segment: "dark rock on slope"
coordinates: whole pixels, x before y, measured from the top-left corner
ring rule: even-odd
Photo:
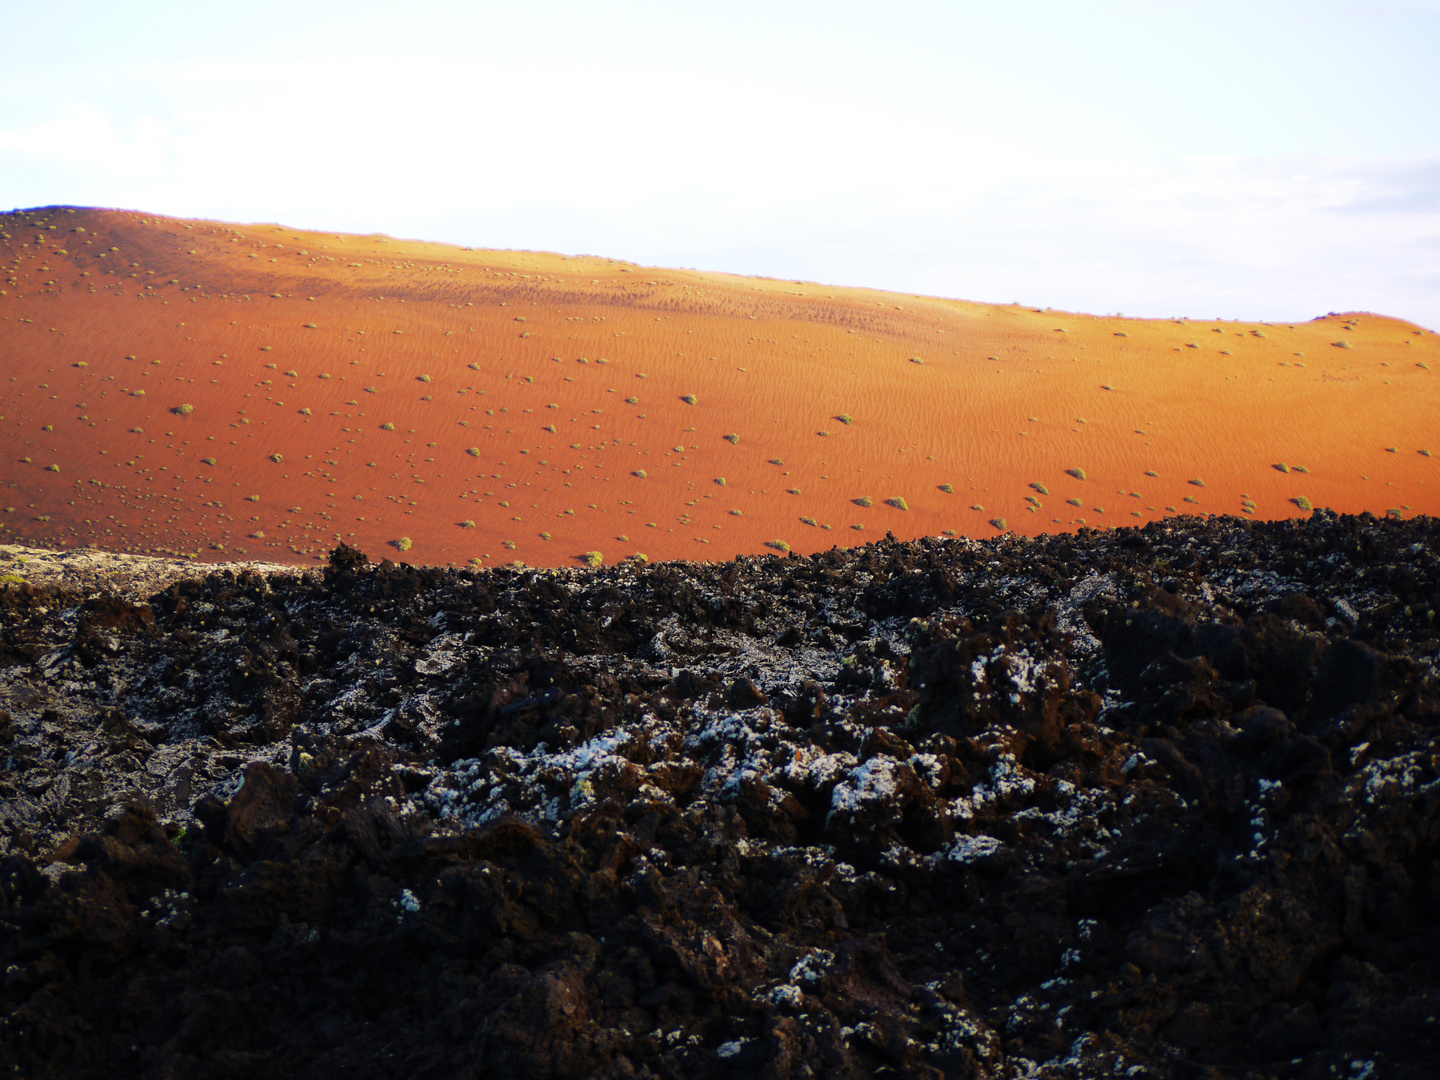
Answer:
[[[0,594],[0,1068],[24,1077],[1177,1077],[1432,1077],[1440,1055],[1440,626],[1440,527],[1316,514],[1306,523],[1182,519],[1137,530],[1022,540],[890,542],[814,556],[571,571],[453,571],[368,562],[343,548],[323,576],[228,571],[175,582],[148,599],[62,585],[8,584]]]

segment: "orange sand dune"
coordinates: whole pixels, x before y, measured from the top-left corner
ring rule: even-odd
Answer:
[[[572,565],[586,556],[721,559],[785,544],[802,553],[894,535],[1029,533],[1129,525],[1186,512],[1298,516],[1311,504],[1348,512],[1440,513],[1440,349],[1433,334],[1392,318],[1334,314],[1303,325],[1121,319],[698,272],[648,269],[601,258],[498,251],[81,209],[49,209],[0,215],[0,326],[1,540],[307,563],[343,539],[377,555],[406,536],[410,562]]]

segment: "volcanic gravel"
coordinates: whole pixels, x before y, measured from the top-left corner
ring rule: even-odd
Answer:
[[[572,571],[435,569],[379,562],[341,546],[322,574],[231,569],[172,580],[150,595],[98,574],[81,581],[0,559],[0,1069],[22,1077],[1255,1077],[1434,1077],[1440,1060],[1440,745],[1440,527],[1435,523],[1315,514],[1306,522],[1181,518],[1136,529],[1023,539],[884,541],[849,551]]]

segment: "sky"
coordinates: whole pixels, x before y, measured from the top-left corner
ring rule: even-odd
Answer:
[[[1373,311],[1440,328],[1440,0],[1057,0],[869,0],[735,0],[705,5],[677,0],[435,0],[200,4],[170,0],[5,0],[6,59],[0,66],[0,209],[62,204],[437,240],[470,246],[602,255],[650,265],[694,268],[1106,314],[1296,321],[1335,311]]]

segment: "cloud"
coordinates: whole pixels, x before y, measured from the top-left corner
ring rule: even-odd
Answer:
[[[1356,214],[1440,214],[1440,158],[1413,161],[1369,162],[1351,168],[1357,190],[1355,196],[1343,205],[1335,208],[1337,212]]]

